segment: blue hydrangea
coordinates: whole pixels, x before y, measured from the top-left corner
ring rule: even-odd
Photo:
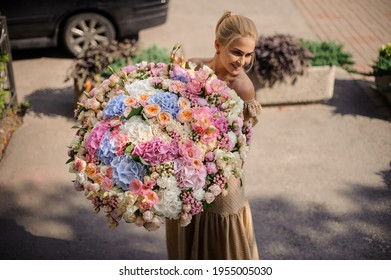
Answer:
[[[121,94],[110,99],[105,108],[103,112],[104,116],[105,119],[117,116],[122,115],[125,109],[124,98],[125,100],[125,95]]]
[[[163,112],[167,112],[176,117],[177,113],[179,112],[178,101],[178,97],[176,94],[169,92],[160,92],[151,96],[148,101],[148,104],[158,104]]]
[[[177,75],[173,77],[172,76],[172,80],[176,80],[180,81],[184,83],[188,83],[190,80],[188,76],[184,74],[183,75],[179,74],[180,75]]]
[[[116,148],[114,139],[110,139],[110,134],[112,134],[108,131],[102,139],[102,140],[98,149],[97,154],[100,161],[107,165],[110,165],[115,156],[116,156],[115,151]]]
[[[146,167],[142,164],[131,159],[131,157],[127,155],[117,156],[111,163],[112,168],[113,166],[113,178],[116,185],[120,188],[124,190],[128,190],[130,182],[134,179],[142,180],[147,173]]]

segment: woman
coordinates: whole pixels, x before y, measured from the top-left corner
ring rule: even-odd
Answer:
[[[193,217],[191,224],[185,227],[181,227],[176,220],[166,220],[166,232],[168,255],[169,259],[259,259],[249,203],[245,197],[241,179],[231,176],[228,185],[228,195],[224,197],[220,196],[216,198],[212,207]],[[251,67],[254,57],[255,44],[258,36],[254,23],[246,17],[226,12],[219,20],[216,27],[215,53],[214,57],[207,59],[190,59],[200,67],[206,65],[213,69],[219,79],[227,82],[228,86],[235,90],[244,101],[244,119],[256,124],[258,115],[260,111],[260,104],[254,99],[255,93],[254,86],[245,72],[245,68]]]

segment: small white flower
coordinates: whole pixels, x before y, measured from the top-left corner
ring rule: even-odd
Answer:
[[[205,190],[203,188],[199,188],[199,189],[194,191],[194,197],[198,200],[200,201],[204,199],[205,194]]]

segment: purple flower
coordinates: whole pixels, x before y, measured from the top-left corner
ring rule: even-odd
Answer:
[[[124,98],[125,100],[125,95],[123,94],[116,96],[111,99],[110,100],[107,104],[105,109],[104,110],[103,114],[105,119],[117,116],[122,115],[125,109]]]
[[[137,179],[142,181],[144,177],[147,173],[146,167],[142,164],[133,160],[127,155],[123,155],[114,158],[111,163],[111,165],[113,168],[113,178],[116,185],[120,188],[124,190],[128,190],[130,183],[133,179]]]
[[[97,152],[99,160],[103,162],[104,164],[109,165],[116,155],[115,152],[116,150],[115,139],[110,139],[110,134],[112,134],[108,131],[103,138]]]
[[[147,103],[150,104],[158,104],[160,107],[162,112],[167,112],[171,114],[172,116],[176,117],[177,113],[179,112],[178,101],[178,97],[176,94],[169,92],[160,92],[155,94],[150,97]]]
[[[175,65],[173,69],[173,70],[170,71],[170,76],[172,80],[178,80],[184,83],[188,83],[190,79],[188,76],[186,71],[178,65]]]

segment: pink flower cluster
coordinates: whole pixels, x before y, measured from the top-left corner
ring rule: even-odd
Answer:
[[[135,147],[132,153],[132,156],[138,156],[142,158],[146,162],[150,165],[155,165],[169,161],[171,161],[178,157],[179,150],[177,142],[167,143],[159,138],[154,138],[153,140],[139,144]]]

